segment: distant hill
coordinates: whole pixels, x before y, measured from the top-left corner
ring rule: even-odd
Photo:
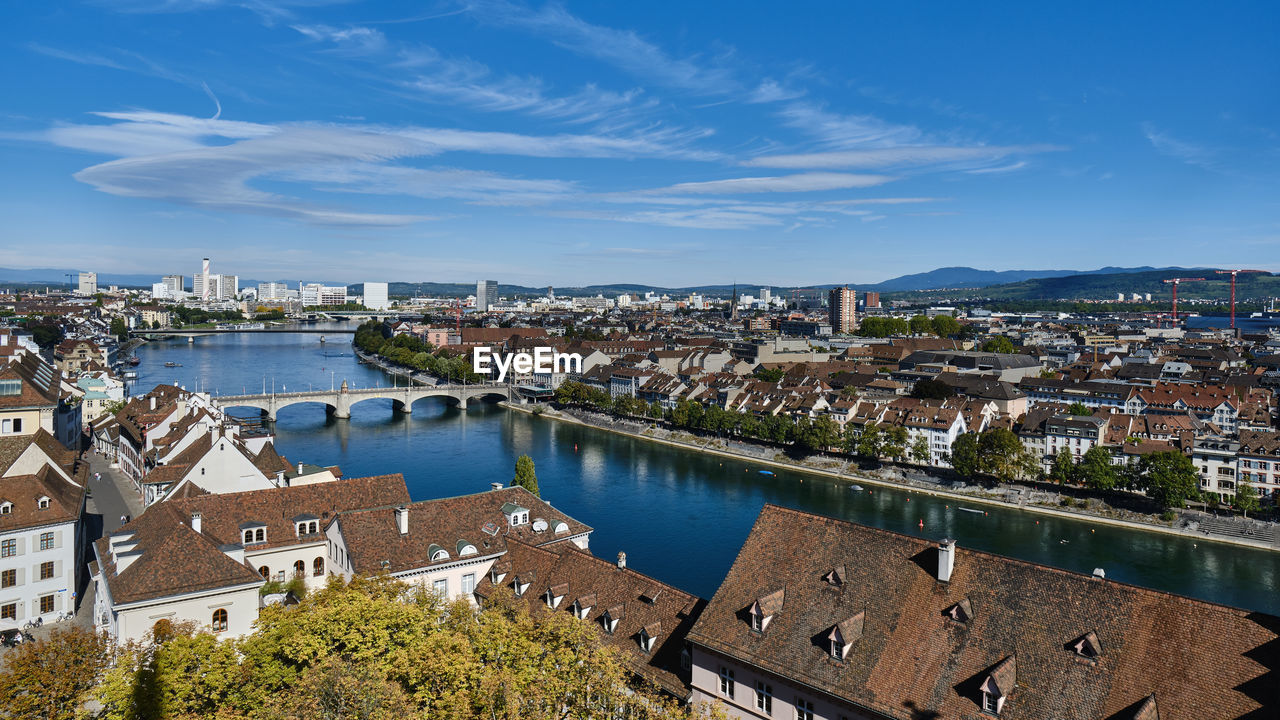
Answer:
[[[1226,301],[1230,298],[1230,276],[1215,274],[1214,269],[1188,269],[1173,268],[1130,272],[1076,274],[1067,276],[1032,279],[968,290],[947,290],[929,294],[934,299],[1045,300],[1114,300],[1118,294],[1151,294],[1153,299],[1163,301],[1172,298],[1171,286],[1163,280],[1179,277],[1203,277],[1205,281],[1181,283],[1178,297],[1185,299],[1216,299]],[[1242,299],[1280,296],[1280,276],[1268,273],[1238,275],[1237,296]]]
[[[1144,266],[1132,268],[1106,267],[1089,271],[1067,270],[1020,270],[998,271],[981,270],[969,267],[945,267],[922,273],[904,275],[872,285],[860,286],[861,289],[883,292],[915,291],[954,288],[978,288],[1035,279],[1085,275],[1132,273],[1158,270],[1158,268]],[[1181,268],[1163,268],[1173,270],[1184,270]]]

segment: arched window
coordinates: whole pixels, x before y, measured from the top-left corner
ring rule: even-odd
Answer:
[[[270,571],[268,566],[265,565],[260,567],[260,574],[264,579],[269,580],[270,578]]]
[[[306,565],[304,561],[299,560],[294,563],[294,577],[301,577],[305,575]]]
[[[265,528],[260,528],[255,531],[255,542],[265,542]]]
[[[325,562],[323,557],[316,557],[313,563],[313,575],[318,577],[324,575],[325,569]]]
[[[212,628],[214,632],[219,632],[226,631],[228,627],[228,614],[226,609],[219,609],[215,610],[212,616]]]
[[[244,530],[244,542],[243,544],[247,545],[252,543],[253,541],[254,534],[252,530]]]

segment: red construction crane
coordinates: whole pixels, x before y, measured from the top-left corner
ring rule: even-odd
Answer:
[[[1194,281],[1205,281],[1205,278],[1197,277],[1195,278],[1179,278],[1165,279],[1163,282],[1167,284],[1172,284],[1172,313],[1174,326],[1176,327],[1178,318],[1177,309],[1177,292],[1178,286],[1181,282]]]
[[[1214,271],[1218,274],[1231,274],[1231,294],[1230,317],[1230,328],[1235,329],[1236,288],[1236,278],[1239,273],[1256,273],[1265,272],[1260,270],[1240,269],[1232,270],[1220,270]]]

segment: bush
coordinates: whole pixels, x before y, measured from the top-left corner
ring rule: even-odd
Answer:
[[[1177,517],[1177,513],[1172,510],[1166,510],[1160,515],[1160,519],[1165,522],[1170,522],[1174,521]]]
[[[1060,499],[1060,505],[1064,507],[1075,507],[1075,502],[1073,498],[1069,496],[1065,496]]]

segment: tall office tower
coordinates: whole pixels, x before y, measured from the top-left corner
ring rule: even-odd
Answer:
[[[238,279],[237,275],[223,275],[213,276],[217,278],[217,300],[233,300],[239,295]]]
[[[856,329],[856,315],[855,310],[856,292],[845,287],[831,289],[829,296],[829,319],[833,333],[849,333]]]
[[[771,289],[767,287],[760,289],[759,293],[760,293],[759,297],[762,303],[766,306],[768,306],[771,300]]]
[[[490,280],[486,280],[477,282],[476,303],[476,311],[483,312],[489,311],[490,307],[497,304],[498,296],[498,285],[496,281]]]
[[[162,277],[162,284],[167,287],[172,298],[179,298],[185,290],[185,277],[181,275],[167,275]]]
[[[364,307],[375,310],[385,310],[390,307],[388,292],[388,283],[384,282],[365,282],[363,291],[364,295]]]
[[[97,277],[96,272],[80,272],[78,275],[78,284],[76,290],[77,295],[91,296],[97,293]]]
[[[864,308],[880,308],[880,297],[878,292],[874,291],[868,291],[864,293]]]

